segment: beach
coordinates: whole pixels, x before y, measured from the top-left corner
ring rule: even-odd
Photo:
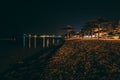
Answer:
[[[30,56],[32,57],[28,59],[28,58],[24,61],[17,64],[13,66],[15,68],[10,69],[10,70],[3,74],[2,74],[3,76],[1,80],[24,80],[97,80],[95,79],[102,80],[119,80],[120,76],[120,42],[117,40],[68,40],[64,42],[64,44],[57,48],[53,48],[42,53],[41,53],[42,55],[35,54],[37,55],[36,57]]]

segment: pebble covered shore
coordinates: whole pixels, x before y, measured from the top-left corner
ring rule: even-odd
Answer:
[[[48,52],[45,53],[45,54],[34,59],[28,60],[27,62],[23,63],[18,63],[20,64],[14,67],[17,69],[14,69],[10,70],[2,75],[2,79],[0,79],[1,80],[97,80],[95,79],[102,80],[119,80],[120,78],[120,41],[116,41],[112,40],[112,41],[103,40],[97,41],[99,40],[73,40],[75,41],[69,40],[71,41],[65,41],[65,42],[61,47],[56,50]],[[50,56],[49,54],[54,54]]]

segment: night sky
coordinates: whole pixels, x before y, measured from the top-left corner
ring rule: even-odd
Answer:
[[[21,33],[33,33],[35,32],[41,34],[48,34],[56,33],[60,34],[62,32],[61,28],[65,27],[67,25],[72,25],[75,29],[75,30],[79,31],[80,27],[81,27],[88,21],[95,18],[102,17],[108,19],[112,21],[115,21],[120,19],[120,6],[119,4],[120,2],[115,2],[115,0],[83,0],[85,1],[80,0],[75,2],[75,0],[69,1],[65,0],[67,1],[55,0],[56,1],[51,0],[45,1],[40,0],[36,1],[23,1],[19,0],[13,1],[10,0],[8,1],[1,2],[0,9],[0,14],[1,12],[0,19],[0,33],[18,34]]]

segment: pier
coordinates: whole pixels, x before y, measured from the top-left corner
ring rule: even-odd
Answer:
[[[62,40],[62,36],[58,35],[41,35],[33,34],[35,35],[29,34],[23,34],[23,48],[40,48],[38,47],[42,48],[40,47],[44,48],[48,47],[47,48],[52,46],[57,45],[61,43],[63,39]]]

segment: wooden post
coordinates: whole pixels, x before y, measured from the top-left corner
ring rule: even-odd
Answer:
[[[29,38],[28,47],[31,48],[31,34],[29,34],[28,37]]]
[[[55,40],[53,36],[52,44],[54,45],[55,44]]]
[[[34,48],[36,48],[36,41],[37,35],[35,33],[34,38]]]
[[[45,37],[43,37],[43,48],[45,48]]]
[[[49,47],[49,37],[47,40],[47,47]]]

